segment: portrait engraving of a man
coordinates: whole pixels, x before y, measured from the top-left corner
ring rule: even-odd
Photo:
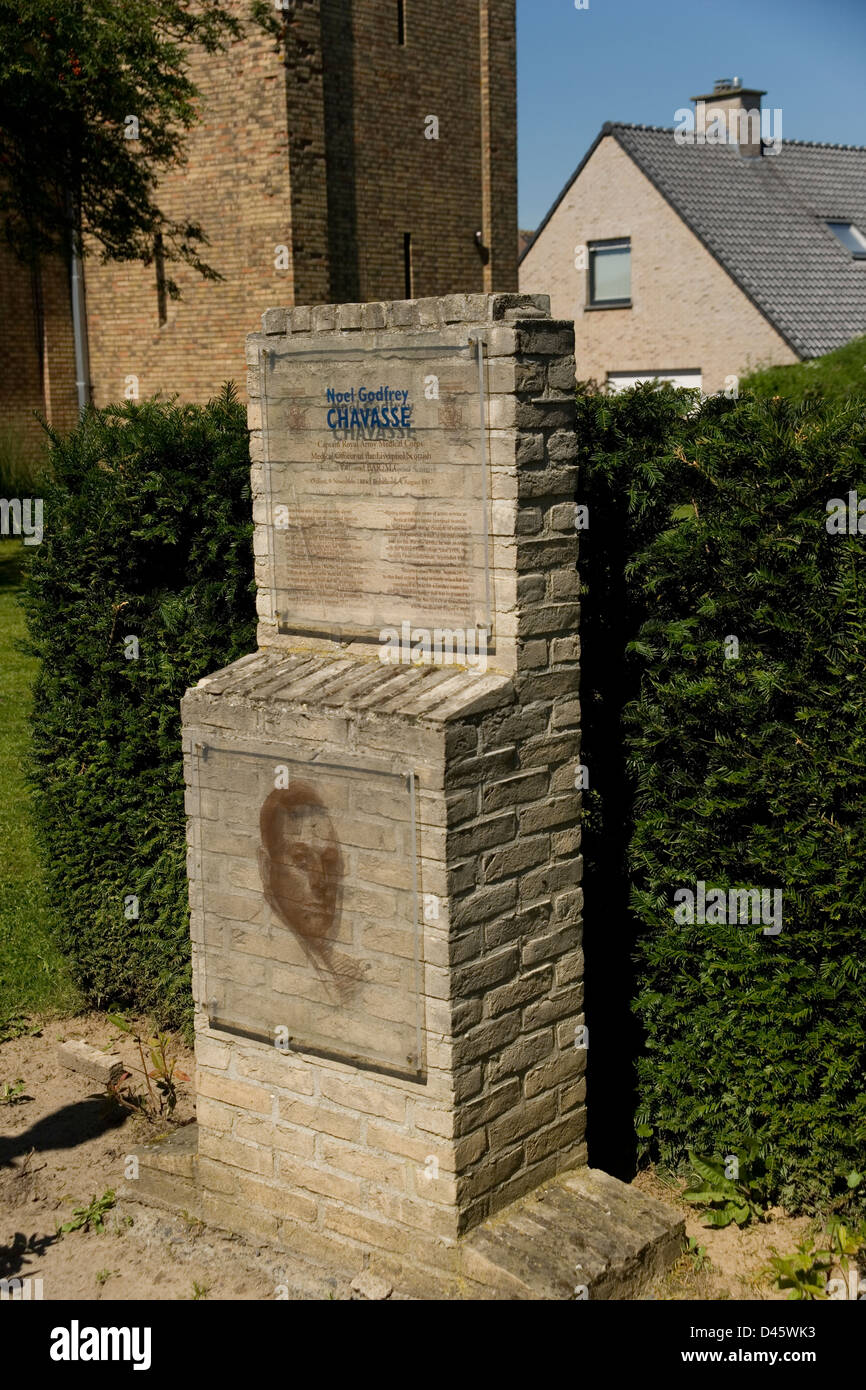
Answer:
[[[341,921],[344,869],[343,855],[328,809],[314,786],[300,780],[285,788],[272,791],[263,803],[260,814],[261,843],[258,859],[265,900],[277,918],[293,932],[319,975],[335,988],[342,1002],[349,998],[363,974],[356,963],[336,948],[335,940]]]

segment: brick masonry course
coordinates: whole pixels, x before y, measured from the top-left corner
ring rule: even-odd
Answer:
[[[282,57],[269,37],[248,25],[245,0],[228,0],[246,32],[224,55],[193,54],[191,75],[203,91],[202,124],[189,132],[187,164],[161,178],[161,195],[170,214],[202,223],[211,241],[203,256],[225,278],[207,282],[183,266],[171,267],[184,297],[167,303],[165,321],[160,324],[155,267],[87,263],[87,287],[92,376],[97,404],[119,398],[127,374],[137,374],[142,397],[160,390],[203,401],[229,379],[243,384],[242,344],[254,302],[320,306],[339,299],[339,327],[347,332],[375,326],[381,298],[405,295],[405,234],[409,235],[413,295],[517,288],[515,0],[481,0],[456,7],[441,0],[407,6],[406,43],[399,45],[395,4],[371,0],[347,0],[305,0],[288,13]],[[425,138],[427,114],[439,116],[439,140]],[[489,252],[486,262],[474,240],[478,229]],[[319,327],[327,321],[319,308],[311,316]],[[284,262],[274,254],[281,245],[288,250]]]

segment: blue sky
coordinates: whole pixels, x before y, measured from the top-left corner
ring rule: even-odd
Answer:
[[[574,0],[517,0],[518,36],[519,226],[534,230],[607,120],[673,126],[676,108],[689,107],[693,94],[711,91],[715,78],[741,76],[744,85],[767,90],[764,105],[781,108],[783,138],[866,145],[866,0],[589,0],[589,10],[575,11]]]

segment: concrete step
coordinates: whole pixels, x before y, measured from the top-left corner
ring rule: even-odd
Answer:
[[[199,1196],[196,1168],[198,1155],[198,1125],[192,1122],[175,1130],[162,1140],[137,1146],[131,1152],[138,1161],[138,1177],[124,1184],[121,1190],[126,1197],[186,1212],[191,1216],[198,1216]]]
[[[467,1285],[478,1285],[475,1296],[530,1300],[604,1300],[635,1299],[672,1265],[683,1249],[685,1232],[684,1219],[676,1210],[597,1169],[583,1168],[561,1176],[486,1221],[462,1239],[462,1268]]]

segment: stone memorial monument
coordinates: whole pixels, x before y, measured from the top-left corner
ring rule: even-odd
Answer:
[[[204,1220],[321,1259],[370,1266],[418,1291],[491,1284],[486,1232],[491,1215],[586,1160],[582,962],[573,325],[551,321],[545,296],[471,295],[416,301],[267,310],[248,350],[259,650],[199,682],[183,701],[198,1090],[198,1132],[147,1153],[141,1191],[196,1212]]]

